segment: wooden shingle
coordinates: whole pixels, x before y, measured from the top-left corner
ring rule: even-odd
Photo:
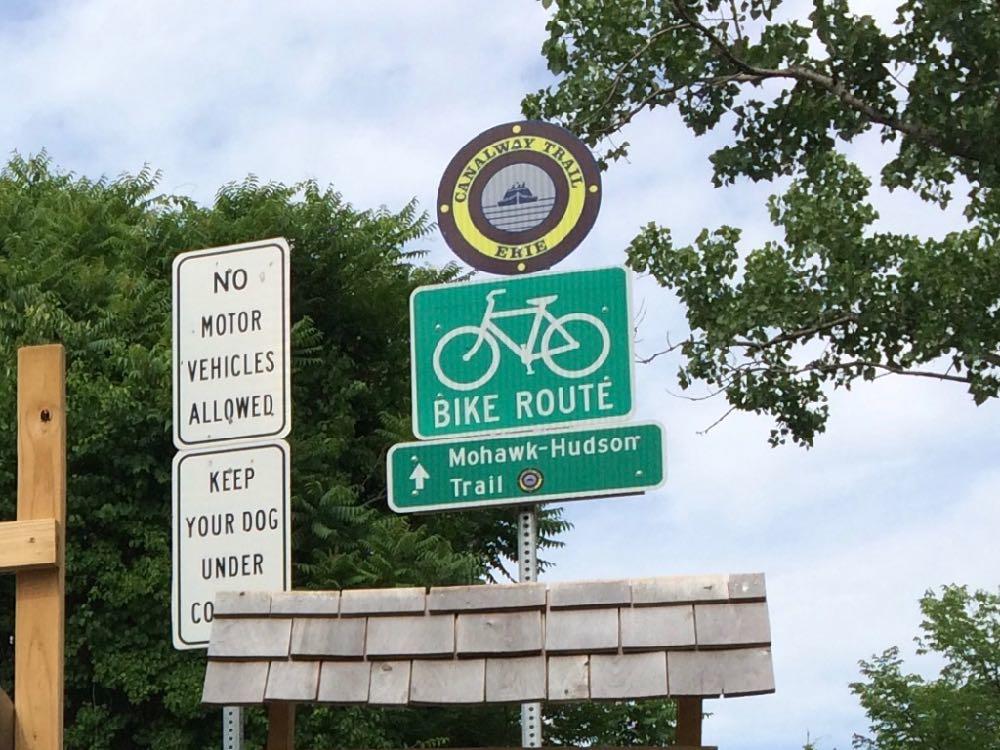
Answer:
[[[364,654],[366,622],[366,618],[350,618],[338,619],[306,617],[295,619],[292,631],[291,654],[292,658],[326,658],[330,659],[349,658],[362,658]]]
[[[548,652],[561,652],[584,653],[603,651],[616,651],[619,646],[619,617],[617,608],[603,609],[569,610],[549,611],[546,617],[545,647]]]
[[[216,596],[214,602],[214,617],[268,616],[271,611],[271,602],[272,594],[264,591],[240,591],[238,592],[219,592]]]
[[[591,607],[604,607],[627,606],[631,603],[631,590],[629,581],[602,581],[566,582],[554,583],[549,586],[548,599],[549,607],[553,609]]]
[[[314,661],[271,661],[264,698],[267,701],[284,701],[307,702],[316,700],[320,666],[320,662]]]
[[[228,619],[218,618],[213,621],[208,652],[209,659],[226,659],[267,660],[288,657],[289,651],[292,619],[283,618],[242,618]]]
[[[438,704],[446,704],[450,705],[480,703],[484,701],[485,678],[485,659],[468,659],[459,661],[447,660],[415,660],[412,665],[410,699],[411,703]]]
[[[357,662],[323,662],[321,667],[317,701],[321,703],[329,703],[353,705],[368,703],[369,699],[370,674],[372,665],[368,662]]]
[[[675,576],[645,579],[636,579],[631,582],[633,605],[638,606],[723,601],[729,600],[729,575],[701,575],[699,576]]]
[[[774,680],[770,648],[749,648],[743,649],[704,651],[680,651],[667,653],[668,677],[670,694],[674,696],[692,696],[709,697],[722,695],[733,696],[769,693],[774,691]]]
[[[345,590],[341,592],[340,605],[341,616],[374,615],[392,615],[425,612],[426,596],[424,588],[390,588],[388,589],[367,589]]]
[[[573,656],[550,656],[547,660],[547,680],[548,700],[553,701],[566,701],[587,700],[590,696],[590,657],[586,655],[575,655]]]
[[[762,602],[744,602],[696,605],[695,614],[697,642],[699,647],[711,647],[769,645],[771,638],[767,604]]]
[[[431,588],[427,597],[428,611],[433,612],[465,612],[544,608],[546,603],[546,585],[539,583],[519,583],[517,584],[461,586]]]
[[[400,661],[371,661],[369,703],[373,705],[406,705],[409,701],[411,662],[407,660]]]
[[[526,657],[491,658],[486,659],[486,672],[485,701],[491,703],[525,702],[545,700],[547,696],[546,687],[546,660],[544,656],[530,656]]]
[[[523,612],[507,612],[464,614],[458,615],[456,629],[456,651],[459,656],[505,654],[512,656],[527,654],[540,654],[542,649],[542,615],[540,611],[527,611]]]
[[[618,654],[595,654],[590,657],[590,690],[592,699],[625,699],[660,696],[667,696],[667,661],[666,654],[660,650],[646,653]]]
[[[268,661],[242,662],[208,661],[202,696],[202,703],[214,705],[258,705],[263,703],[269,667]]]
[[[620,612],[621,636],[621,645],[624,651],[659,649],[693,648],[696,644],[695,633],[694,610],[692,604],[680,605],[622,608]]]
[[[455,648],[455,619],[453,615],[423,615],[421,616],[387,617],[372,617],[368,619],[366,642],[366,653],[370,658],[452,656]]]
[[[335,617],[339,614],[340,592],[312,591],[293,591],[289,592],[274,592],[271,597],[271,615],[307,617]]]

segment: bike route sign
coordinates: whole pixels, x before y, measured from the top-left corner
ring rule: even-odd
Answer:
[[[524,434],[397,444],[390,449],[388,460],[388,499],[390,507],[397,513],[413,513],[501,505],[517,505],[618,494],[633,494],[659,487],[665,481],[665,466],[663,429],[658,423],[637,423],[618,426],[538,431]]]
[[[622,267],[540,274],[497,281],[419,287],[411,296],[411,348],[414,434],[422,439],[524,430],[534,427],[625,419],[633,410],[633,362],[629,275]]]

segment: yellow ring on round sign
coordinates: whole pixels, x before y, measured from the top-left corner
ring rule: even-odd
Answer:
[[[555,247],[564,239],[579,221],[582,214],[588,190],[585,180],[581,179],[574,188],[567,178],[569,189],[567,206],[558,224],[544,236],[534,240],[529,245],[544,241],[546,251]],[[482,234],[472,221],[467,200],[458,201],[454,198],[457,187],[452,192],[452,211],[456,227],[468,243],[480,253],[491,258],[497,258],[496,250],[498,243]],[[533,151],[549,158],[557,164],[564,174],[569,173],[560,162],[544,151],[542,144],[548,139],[538,138],[526,149],[519,149]],[[461,171],[465,172],[482,152],[513,138],[503,138],[480,149]],[[469,188],[463,191],[467,197],[482,168],[476,170],[476,174],[468,184]],[[582,172],[577,164],[577,172]]]

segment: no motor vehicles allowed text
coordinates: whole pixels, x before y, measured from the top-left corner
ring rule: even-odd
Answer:
[[[289,478],[289,450],[284,440],[240,445],[224,449],[202,449],[178,452],[173,461],[173,545],[172,618],[174,647],[180,649],[205,648],[208,643],[216,593],[223,591],[286,590],[291,588]]]
[[[284,239],[277,239],[184,253],[175,258],[173,269],[174,439],[177,448],[201,446],[226,441],[283,438],[290,430],[289,278],[289,248]]]

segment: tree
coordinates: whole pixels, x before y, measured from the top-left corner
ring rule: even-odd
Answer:
[[[917,638],[918,654],[934,653],[943,659],[944,665],[937,679],[927,680],[918,675],[904,673],[898,648],[891,648],[861,665],[864,681],[852,684],[852,691],[858,696],[870,720],[869,736],[855,735],[853,746],[860,750],[995,750],[1000,749],[1000,593],[980,591],[970,594],[966,587],[947,586],[938,597],[929,591],[921,601],[923,635]]]
[[[335,192],[310,182],[287,186],[247,181],[222,187],[211,207],[200,207],[188,198],[158,195],[153,172],[94,181],[59,172],[43,157],[13,159],[0,174],[0,421],[0,518],[13,518],[16,471],[15,349],[28,343],[63,342],[68,358],[67,748],[218,748],[221,723],[218,712],[199,705],[205,658],[201,652],[174,652],[169,639],[171,432],[170,265],[179,251],[281,235],[292,243],[293,391],[295,422],[292,434],[294,571],[296,589],[479,582],[514,549],[513,519],[501,510],[411,518],[390,514],[385,501],[384,455],[391,442],[409,438],[408,294],[418,284],[458,279],[457,268],[428,269],[403,246],[428,231],[428,222],[411,204],[399,212],[355,210]],[[358,746],[397,747],[419,743],[510,744],[517,735],[516,709],[490,708],[472,712],[326,709],[302,713],[299,736],[303,747]],[[0,606],[0,683],[10,690],[12,611]],[[542,530],[548,544],[565,527],[557,511],[546,514]],[[0,578],[0,601],[13,602],[13,580]],[[260,734],[260,714],[250,728]]]
[[[702,381],[712,394],[724,394],[732,409],[770,414],[776,421],[770,442],[811,444],[827,423],[827,390],[888,374],[961,383],[977,404],[997,396],[1000,386],[1000,157],[995,147],[1000,131],[1000,15],[988,0],[902,0],[891,28],[883,30],[868,16],[852,13],[847,0],[813,0],[808,19],[778,20],[779,0],[624,0],[617,2],[558,0],[542,51],[559,82],[524,99],[525,114],[560,121],[593,146],[614,137],[645,109],[672,108],[695,135],[728,126],[734,138],[711,156],[715,185],[791,177],[791,186],[768,201],[769,216],[784,238],[749,250],[742,248],[740,229],[729,226],[703,230],[691,244],[675,243],[669,227],[646,225],[628,247],[628,262],[674,292],[686,307],[690,334],[666,348],[683,356],[678,378],[683,389]],[[868,201],[870,181],[843,153],[844,144],[869,131],[877,131],[886,147],[881,185],[912,191],[932,207],[944,207],[963,190],[965,227],[933,239],[877,231],[877,213]],[[605,151],[604,162],[627,154],[627,141]]]
[[[310,182],[289,186],[247,180],[222,187],[210,208],[186,198],[156,194],[156,173],[92,181],[61,172],[43,156],[12,159],[0,175],[0,429],[0,519],[13,518],[16,493],[16,347],[59,341],[67,348],[68,436],[67,619],[67,749],[152,748],[166,750],[219,747],[220,713],[199,705],[205,660],[202,652],[175,652],[170,641],[171,328],[170,265],[180,251],[282,235],[292,243],[293,430],[291,434],[294,586],[299,590],[474,583],[500,576],[516,553],[515,514],[505,509],[400,517],[387,510],[384,455],[393,442],[410,439],[408,296],[417,285],[461,280],[455,265],[436,270],[420,265],[420,254],[403,248],[429,231],[427,220],[411,203],[400,212],[355,210],[335,192]],[[515,745],[519,737],[517,706],[480,708],[392,710],[325,707],[300,711],[297,737],[302,748]],[[584,727],[573,736],[598,740],[605,725],[647,715],[652,709],[591,705],[576,714]],[[13,612],[0,606],[0,686],[11,688]],[[541,512],[542,547],[552,547],[567,527],[558,508]],[[261,743],[263,712],[251,712],[247,739]],[[644,731],[664,745],[673,725],[659,720]],[[0,601],[13,602],[13,577],[0,577]]]
[[[674,701],[650,700],[598,704],[588,703],[574,703],[547,705],[545,713],[545,745],[581,747],[663,746],[673,742],[676,723],[676,706]]]

